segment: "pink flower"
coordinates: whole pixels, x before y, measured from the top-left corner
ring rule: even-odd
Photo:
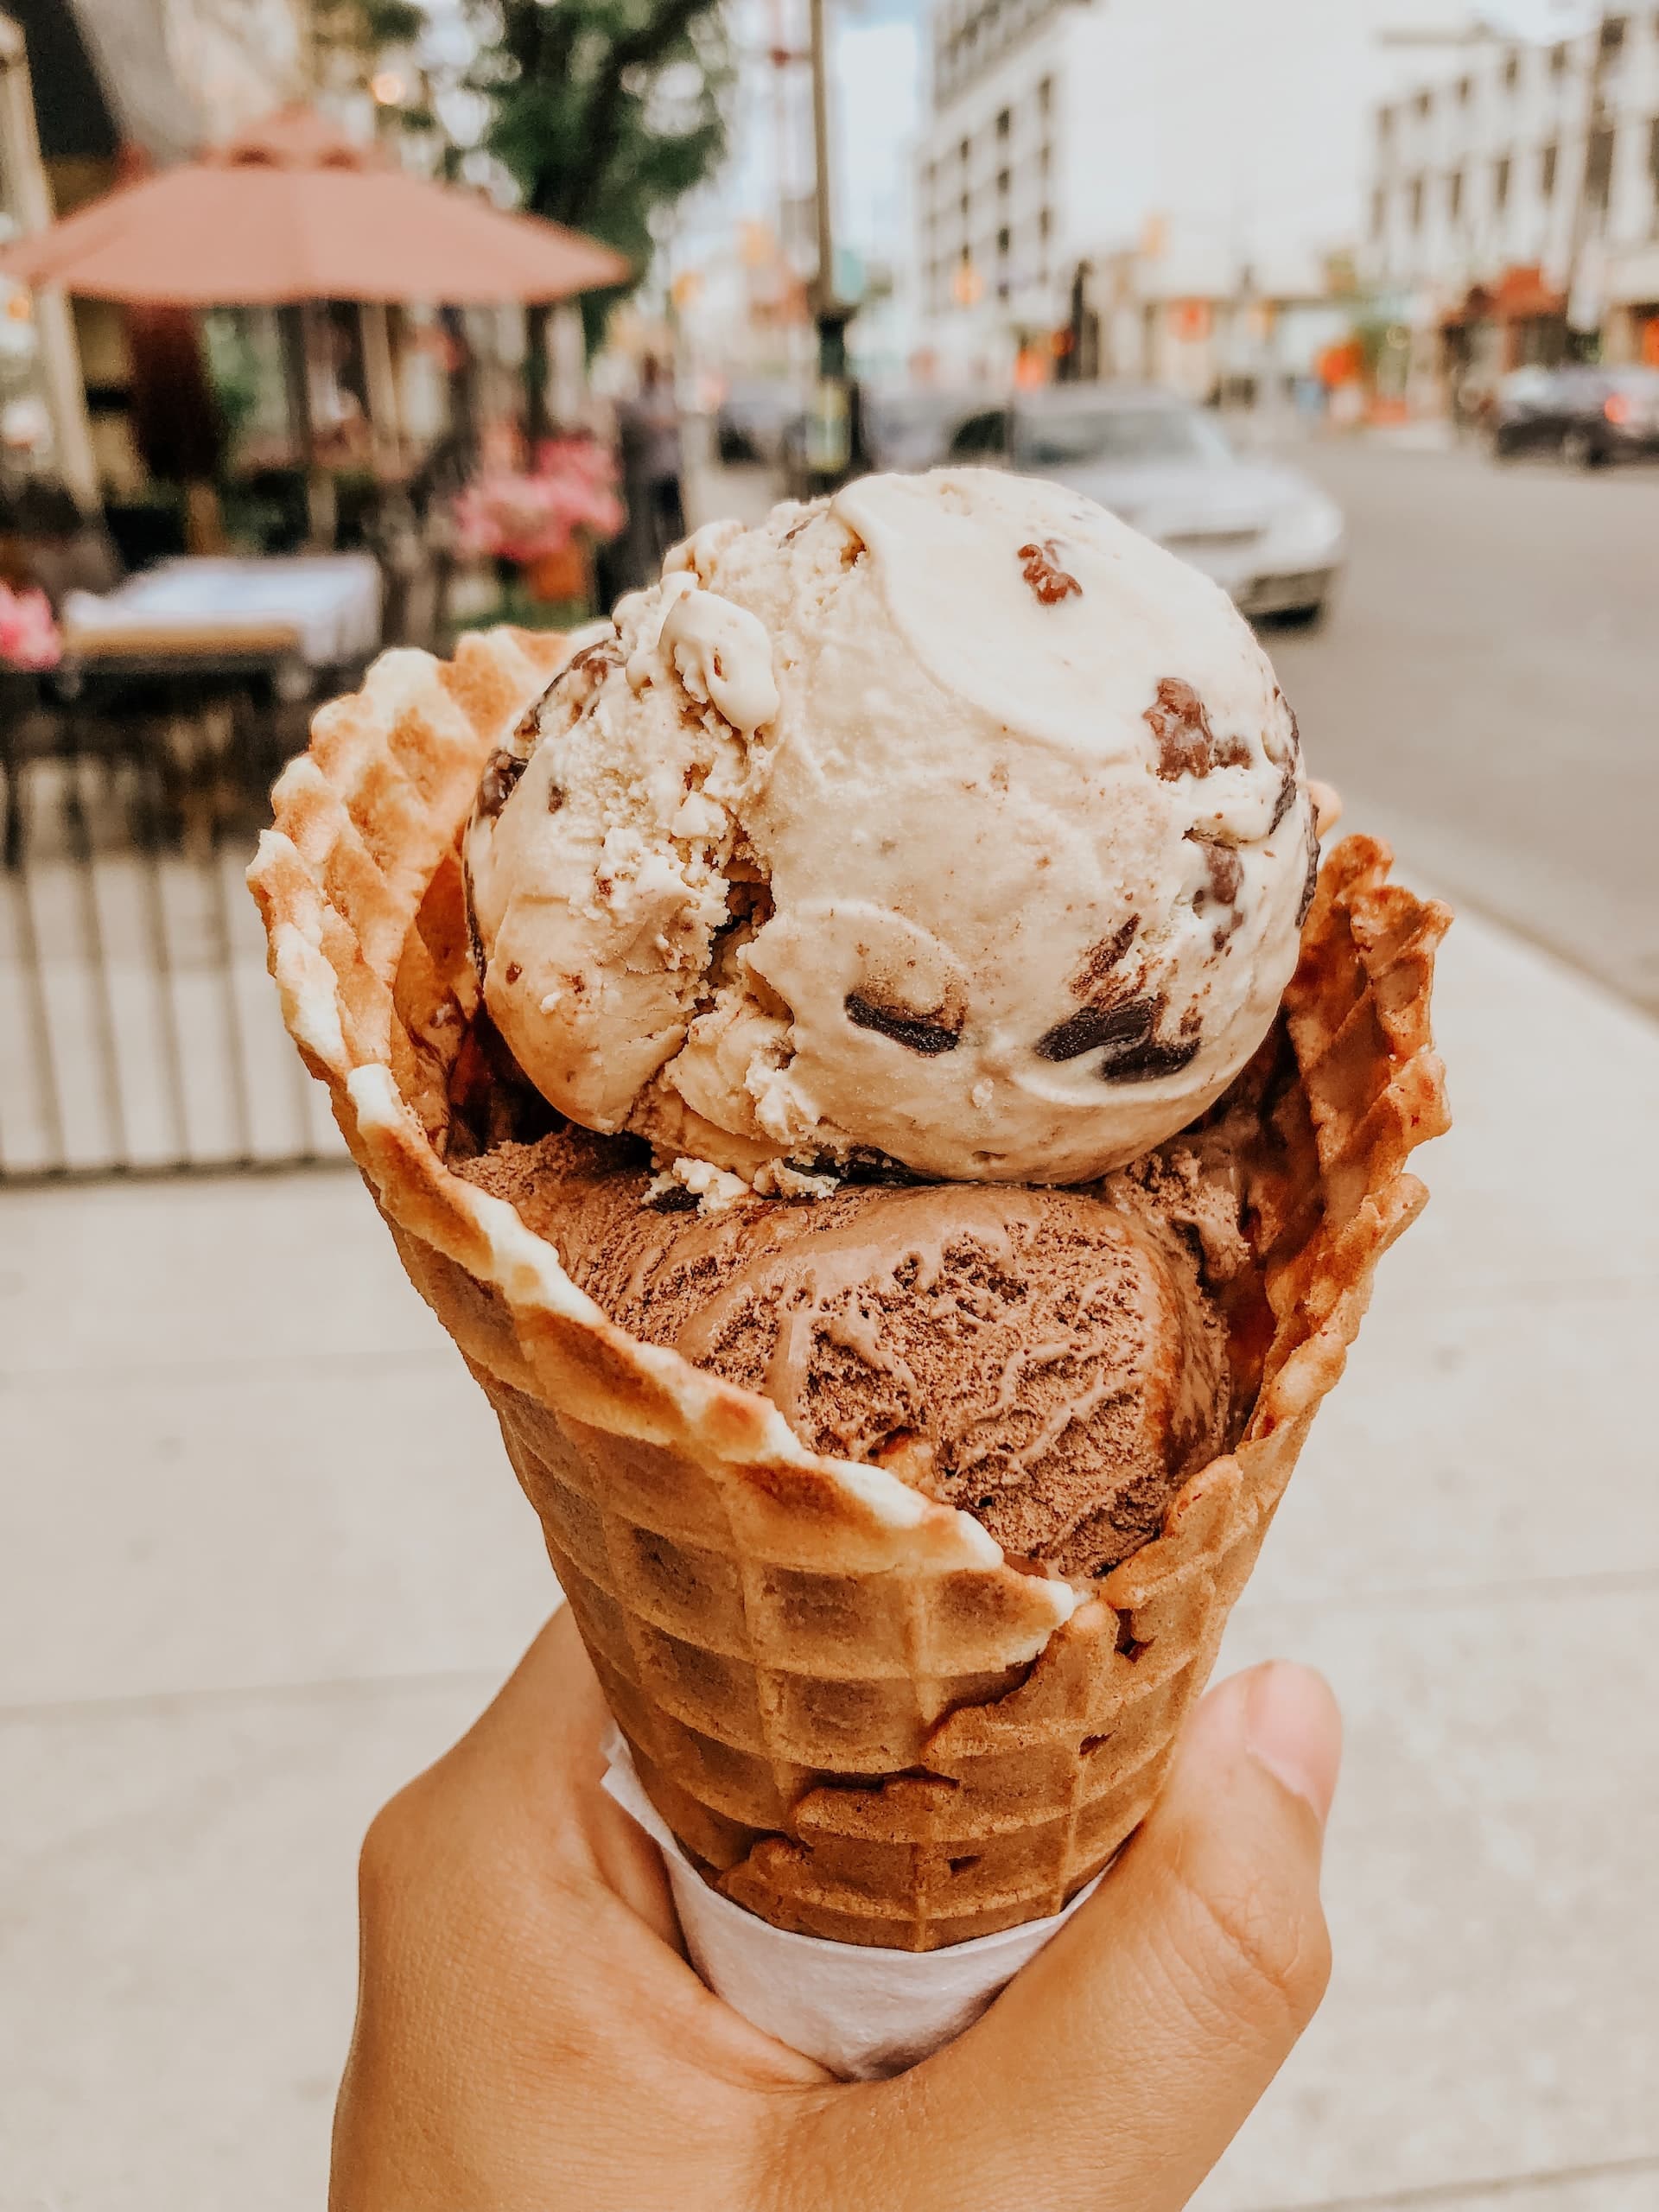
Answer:
[[[456,499],[454,514],[461,550],[471,556],[502,559],[526,567],[563,552],[579,533],[602,542],[616,536],[626,516],[615,490],[615,469],[611,455],[592,440],[567,438],[544,442],[529,471],[509,467],[499,449],[486,453],[477,475]]]
[[[0,663],[15,669],[43,671],[56,668],[63,659],[61,639],[46,593],[37,588],[16,593],[0,582]]]

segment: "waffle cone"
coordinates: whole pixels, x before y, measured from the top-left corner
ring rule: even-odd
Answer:
[[[466,938],[457,845],[484,759],[542,694],[562,653],[556,641],[504,630],[466,641],[451,665],[407,651],[384,657],[359,695],[322,709],[309,752],[288,768],[251,874],[289,1027],[332,1107],[414,1283],[448,1330],[487,1395],[606,1693],[651,1797],[709,1882],[777,1926],[856,1943],[931,1950],[1052,1913],[1102,1867],[1149,1809],[1320,1401],[1340,1376],[1380,1256],[1426,1199],[1405,1159],[1447,1122],[1427,1017],[1433,954],[1448,916],[1387,880],[1387,849],[1350,837],[1325,864],[1279,1027],[1247,1076],[1268,1133],[1248,1195],[1270,1312],[1254,1411],[1237,1447],[1186,1481],[1159,1535],[1085,1595],[1041,1569],[1007,1560],[979,1524],[874,1469],[808,1452],[769,1403],[612,1325],[511,1207],[451,1173],[452,1095],[480,1007]]]

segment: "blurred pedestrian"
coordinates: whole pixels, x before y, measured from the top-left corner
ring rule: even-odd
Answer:
[[[634,582],[645,582],[655,574],[666,550],[686,534],[683,486],[683,455],[679,410],[671,377],[658,357],[647,356],[643,365],[639,392],[617,410],[624,492],[629,511],[627,553]]]

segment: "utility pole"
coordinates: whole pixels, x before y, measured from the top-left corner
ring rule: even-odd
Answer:
[[[819,488],[829,488],[842,479],[851,458],[850,391],[847,371],[846,327],[855,310],[837,297],[834,253],[830,103],[825,0],[809,0],[813,109],[817,270],[811,294],[818,343],[817,385],[808,421],[807,465]]]
[[[1573,302],[1583,274],[1594,210],[1592,189],[1592,162],[1605,127],[1607,74],[1612,48],[1610,40],[1610,12],[1605,5],[1598,10],[1593,29],[1582,157],[1580,163],[1563,286],[1565,339],[1570,350],[1573,339]],[[1611,195],[1611,171],[1599,184]]]

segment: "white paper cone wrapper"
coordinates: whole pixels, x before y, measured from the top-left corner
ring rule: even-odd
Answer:
[[[696,1871],[645,1794],[622,1736],[612,1729],[604,1746],[608,1763],[602,1786],[663,1851],[690,1961],[708,1986],[756,2025],[846,2079],[875,2079],[898,2073],[929,2055],[972,2024],[1022,1966],[1040,1950],[1099,1885],[1091,1881],[1059,1914],[944,1949],[919,1953],[834,1942],[778,1929],[711,1889]]]

